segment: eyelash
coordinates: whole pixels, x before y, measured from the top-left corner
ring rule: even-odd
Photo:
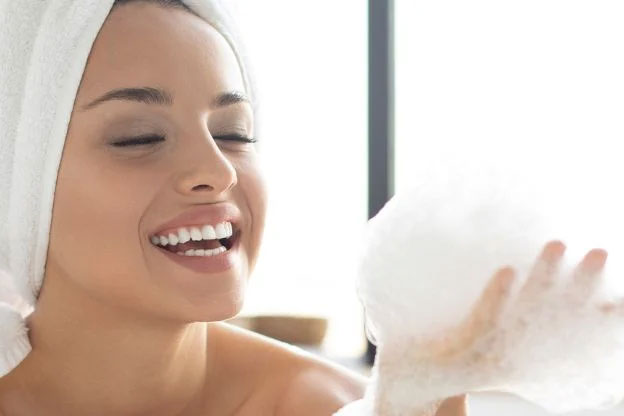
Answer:
[[[128,140],[115,142],[111,144],[116,147],[132,147],[137,146],[152,145],[165,140],[165,136],[155,135],[148,135],[144,136],[138,136]],[[232,135],[216,136],[213,139],[220,140],[237,141],[245,143],[256,143],[257,139],[247,137],[235,134],[230,134]]]

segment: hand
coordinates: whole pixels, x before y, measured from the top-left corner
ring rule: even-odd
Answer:
[[[565,245],[559,241],[550,241],[544,248],[523,286],[515,297],[511,296],[516,278],[514,268],[504,267],[495,274],[486,287],[467,318],[455,328],[442,334],[438,338],[426,340],[419,350],[426,355],[428,360],[441,364],[457,364],[457,360],[471,360],[472,364],[493,365],[505,356],[505,351],[488,349],[487,353],[483,352],[485,346],[477,341],[488,338],[488,344],[495,345],[498,336],[507,336],[511,327],[515,329],[528,327],[529,323],[526,319],[528,309],[534,316],[537,309],[549,309],[555,304],[578,311],[586,306],[599,282],[598,278],[606,262],[608,254],[604,249],[594,249],[588,252],[584,258],[576,267],[571,278],[561,292],[559,302],[554,302],[552,290],[555,284],[560,261],[565,251]],[[615,313],[620,309],[624,310],[624,302],[599,305],[600,309],[605,313]]]
[[[485,389],[509,382],[515,355],[521,356],[523,352],[514,351],[514,347],[531,334],[531,317],[543,318],[552,315],[574,318],[589,313],[613,314],[624,313],[624,302],[604,304],[587,308],[588,302],[599,282],[599,278],[607,257],[607,251],[600,249],[591,250],[577,266],[568,280],[564,282],[563,290],[554,290],[560,262],[566,247],[561,241],[550,241],[543,249],[524,284],[514,297],[515,271],[510,267],[505,267],[497,271],[489,282],[467,317],[458,325],[427,339],[414,338],[405,345],[394,345],[386,343],[379,348],[374,376],[378,378],[376,400],[376,414],[393,415],[395,406],[404,409],[411,403],[413,411],[401,414],[418,415],[433,415],[442,399],[467,392]],[[559,327],[565,327],[570,321],[545,320],[554,334]]]

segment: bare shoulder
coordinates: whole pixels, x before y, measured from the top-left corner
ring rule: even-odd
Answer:
[[[277,416],[295,415],[304,416],[330,416],[347,404],[363,397],[367,380],[362,376],[334,363],[312,356],[295,357],[293,367],[297,368],[289,378],[278,403],[275,414]]]
[[[253,380],[253,392],[239,409],[238,414],[269,414],[277,416],[288,415],[309,416],[321,416],[330,415],[348,403],[363,397],[367,378],[339,365],[306,352],[299,348],[226,323],[217,323],[214,330],[219,334],[222,351],[228,351],[227,355],[232,358],[229,371],[239,372],[245,375],[245,380]]]

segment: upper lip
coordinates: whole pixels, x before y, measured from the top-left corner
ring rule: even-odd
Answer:
[[[215,225],[224,222],[231,222],[234,229],[238,229],[238,224],[240,220],[240,212],[237,207],[229,203],[216,204],[197,206],[192,207],[182,212],[170,220],[164,223],[159,225],[151,235],[164,235],[166,231],[173,230],[182,227],[187,227],[208,224]]]

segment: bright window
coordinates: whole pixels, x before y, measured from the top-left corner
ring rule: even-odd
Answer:
[[[624,135],[624,53],[624,5],[618,1],[539,0],[507,1],[488,0],[448,1],[396,0],[396,182],[398,191],[408,185],[412,176],[429,163],[444,164],[451,158],[482,160],[522,169],[526,172],[563,170],[584,180],[589,172],[611,168],[621,175],[620,144]],[[572,166],[579,161],[585,166],[579,169]],[[568,176],[568,183],[573,187],[574,181]]]
[[[358,0],[301,2],[282,0],[234,0],[232,10],[246,45],[260,92],[262,127],[262,155],[270,196],[264,243],[257,268],[250,282],[242,315],[261,313],[320,315],[330,319],[325,345],[327,353],[334,356],[362,355],[365,347],[361,308],[354,291],[354,246],[367,220],[366,128],[367,90],[366,3]]]
[[[623,176],[621,144],[624,137],[624,6],[621,1],[533,0],[511,1],[490,0],[452,1],[395,0],[396,80],[396,192],[409,187],[413,176],[427,174],[427,165],[451,166],[451,160],[472,160],[517,169],[529,177],[558,174],[562,179],[559,185],[579,191],[579,202],[595,210],[596,204],[582,198],[581,187],[609,182],[608,191],[601,195],[602,200],[615,202],[621,196],[621,180]],[[493,394],[474,394],[470,400],[471,413],[482,415],[547,415],[544,411],[519,399]],[[605,416],[623,413],[624,403],[616,409],[604,412]],[[578,412],[582,416],[603,414],[603,412]]]

